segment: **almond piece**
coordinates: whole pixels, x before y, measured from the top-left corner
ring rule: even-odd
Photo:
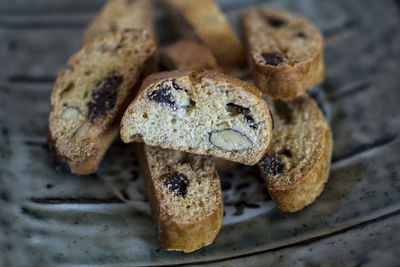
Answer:
[[[68,108],[63,112],[62,117],[65,119],[78,120],[80,117],[80,113],[78,109],[73,107],[70,107]]]
[[[223,129],[225,130],[221,130],[215,131],[210,133],[209,140],[211,143],[221,149],[228,150],[243,150],[249,148],[252,144],[251,140],[246,136],[238,131],[233,129]]]

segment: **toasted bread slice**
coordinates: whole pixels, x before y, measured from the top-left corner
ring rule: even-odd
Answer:
[[[265,94],[272,98],[287,99],[291,99],[303,94],[317,83],[322,82],[324,75],[323,46],[323,39],[319,30],[308,20],[300,16],[279,9],[263,7],[260,7],[243,12],[241,19],[242,30],[245,40],[247,48],[248,60],[253,72],[253,76],[255,84]]]
[[[223,68],[229,70],[245,64],[245,55],[243,47],[223,13],[219,9],[217,5],[211,0],[163,0],[162,3],[173,23],[175,29],[179,31],[182,36],[186,38],[191,38],[195,37],[208,46],[216,58],[219,65]]]
[[[329,173],[332,149],[332,141],[330,128],[324,117],[318,107],[317,103],[307,95],[305,95],[290,101],[275,100],[271,106],[275,121],[274,132],[270,147],[264,157],[258,164],[267,186],[269,192],[272,198],[280,209],[292,212],[297,211],[310,204],[320,195],[328,178]]]
[[[143,77],[152,72],[155,67],[156,45],[154,39],[144,30],[123,30],[113,33],[107,34],[86,45],[78,52],[69,59],[68,64],[71,69],[59,72],[51,97],[51,107],[49,119],[49,129],[48,140],[49,146],[53,151],[54,161],[62,164],[63,168],[77,174],[89,174],[95,171],[101,159],[109,145],[117,135],[119,123],[124,110],[137,92]]]
[[[164,149],[140,144],[140,153],[138,157],[144,170],[147,194],[151,207],[153,217],[157,225],[160,243],[166,250],[177,250],[187,252],[191,252],[212,243],[222,226],[223,212],[223,202],[219,177],[215,170],[211,157]]]
[[[247,83],[227,76],[222,73],[204,70],[180,70],[176,71],[159,73],[150,76],[145,80],[139,94],[127,109],[121,122],[121,137],[124,142],[142,141],[149,145],[200,154],[210,155],[249,165],[254,165],[260,160],[268,146],[272,136],[272,123],[267,103],[261,98],[258,89]]]
[[[108,0],[102,9],[93,21],[89,25],[86,29],[83,35],[83,43],[87,43],[104,34],[125,29],[142,29],[147,30],[149,34],[155,36],[155,30],[153,16],[154,9],[153,5],[153,1],[147,0]]]
[[[213,55],[209,48],[196,41],[192,39],[182,39],[160,49],[160,62],[166,70],[187,69],[201,69],[201,68],[213,70],[220,70]]]

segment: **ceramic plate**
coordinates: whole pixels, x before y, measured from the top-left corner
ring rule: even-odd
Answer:
[[[46,137],[50,93],[58,71],[66,67],[65,62],[80,46],[83,29],[104,1],[56,1],[44,0],[31,2],[20,0],[0,2],[0,212],[0,263],[4,266],[108,265],[115,266],[138,265],[164,265],[195,264],[257,266],[262,264],[279,265],[307,264],[370,265],[380,264],[393,265],[398,264],[400,180],[399,176],[400,142],[399,135],[400,113],[399,67],[400,59],[400,1],[320,1],[314,0],[294,1],[237,1],[219,0],[219,5],[237,29],[237,16],[243,8],[257,4],[266,4],[287,9],[308,17],[322,30],[325,40],[325,54],[327,73],[325,82],[311,91],[330,123],[335,143],[331,173],[324,192],[315,203],[297,213],[282,213],[270,200],[264,183],[253,167],[238,167],[221,173],[225,210],[224,225],[213,244],[190,254],[164,251],[158,244],[156,229],[150,214],[139,167],[131,146],[116,141],[107,154],[97,174],[89,176],[60,175],[51,168],[46,145]],[[161,44],[174,38],[166,31],[167,25],[162,13],[156,11]]]

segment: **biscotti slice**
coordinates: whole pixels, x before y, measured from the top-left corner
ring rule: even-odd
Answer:
[[[151,206],[152,214],[158,230],[160,244],[167,250],[177,250],[187,252],[191,252],[212,243],[222,226],[223,212],[223,201],[219,177],[216,171],[211,157],[153,147],[140,144],[137,149],[140,153],[138,157],[144,172],[147,195]]]
[[[160,49],[160,62],[166,70],[185,69],[199,69],[201,68],[213,70],[219,70],[215,59],[212,53],[209,48],[192,39],[182,39],[178,41],[171,44]]]
[[[94,19],[86,29],[83,36],[83,42],[88,43],[97,37],[107,33],[125,29],[143,29],[148,30],[149,34],[154,35],[154,28],[153,11],[154,13],[153,1],[149,0],[109,0],[104,6],[97,17]]]
[[[69,59],[68,64],[70,68],[59,73],[51,95],[48,141],[50,149],[54,151],[53,156],[57,158],[55,162],[62,163],[63,168],[77,174],[88,174],[95,171],[106,149],[118,133],[119,124],[124,110],[137,93],[143,77],[152,72],[156,64],[156,45],[154,40],[146,30],[124,30],[105,35],[86,45],[78,52]]]
[[[179,70],[177,71],[159,73],[149,76],[143,83],[138,95],[126,111],[121,122],[121,137],[124,142],[141,141],[149,145],[156,146],[193,153],[210,155],[249,165],[254,165],[260,160],[268,146],[272,133],[272,124],[267,103],[261,98],[258,89],[248,83],[232,78],[221,73],[207,70]]]
[[[211,49],[219,64],[223,69],[231,69],[245,64],[245,55],[243,47],[223,13],[219,9],[217,5],[211,0],[163,0],[162,2],[175,27],[183,37],[188,38],[194,37],[198,39]]]
[[[317,103],[307,95],[305,95],[290,101],[275,100],[270,106],[273,112],[275,121],[274,132],[270,147],[261,161],[257,164],[260,169],[266,183],[269,192],[272,198],[280,209],[292,212],[297,211],[310,204],[320,195],[328,178],[329,173],[332,149],[332,140],[329,126],[318,107]]]
[[[241,20],[242,29],[247,47],[248,56],[248,60],[253,72],[254,81],[256,86],[261,89],[263,93],[273,98],[286,99],[291,99],[297,96],[304,94],[306,90],[311,88],[317,83],[322,82],[324,75],[323,46],[323,39],[319,30],[308,20],[300,16],[279,9],[263,7],[259,7],[242,13]]]

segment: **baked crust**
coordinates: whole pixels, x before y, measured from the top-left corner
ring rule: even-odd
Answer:
[[[187,252],[191,252],[212,243],[222,226],[223,212],[223,203],[220,183],[218,175],[215,170],[211,157],[196,155],[191,155],[181,152],[152,147],[142,144],[137,144],[138,158],[144,171],[144,175],[147,193],[151,208],[152,214],[158,230],[160,244],[167,250],[177,250]],[[185,198],[172,192],[165,186],[165,173],[179,172],[184,175],[190,182],[185,192]],[[194,188],[191,186],[199,186]],[[187,203],[191,203],[189,207]]]
[[[107,34],[86,45],[68,60],[68,64],[70,68],[59,73],[51,95],[48,138],[50,147],[56,152],[58,158],[69,165],[69,169],[76,174],[89,174],[95,170],[109,145],[117,135],[117,128],[124,110],[137,92],[143,78],[148,74],[153,72],[156,65],[156,45],[154,39],[144,30],[123,30],[115,33]],[[121,59],[129,64],[121,64]],[[101,60],[102,64],[97,64]]]
[[[149,76],[143,83],[138,95],[127,109],[121,122],[121,139],[125,142],[144,142],[149,145],[178,150],[192,153],[210,155],[249,165],[255,165],[265,152],[271,139],[272,129],[272,123],[268,106],[260,96],[261,92],[255,87],[245,82],[230,77],[218,72],[203,70],[179,70],[175,71],[159,73]],[[151,100],[150,95],[166,84],[175,83],[181,87],[180,94],[184,94],[193,104],[184,108],[180,108]],[[235,132],[250,143],[247,147],[227,149],[219,147],[209,139],[215,131],[224,131],[226,130]],[[227,109],[228,102],[246,110],[257,125],[252,128],[242,113],[232,115]],[[166,85],[169,89],[173,90],[171,85]]]
[[[325,69],[323,57],[323,39],[319,30],[308,20],[300,16],[278,9],[260,7],[243,12],[241,16],[241,25],[246,45],[249,64],[252,69],[255,85],[271,98],[288,99],[292,99],[305,93],[307,89],[311,89],[316,84],[322,82],[325,74]]]
[[[83,35],[83,43],[85,44],[104,34],[124,29],[145,29],[153,36],[155,36],[155,30],[153,16],[154,8],[153,1],[149,0],[108,0],[99,13],[87,27]]]
[[[178,30],[183,37],[190,38],[194,37],[198,39],[210,48],[217,60],[219,65],[226,70],[229,70],[245,64],[245,56],[243,47],[223,13],[219,9],[213,0],[198,0],[194,1],[180,0],[163,0],[161,2],[174,25],[174,28]]]
[[[163,66],[168,70],[183,69],[201,69],[201,68],[213,70],[219,70],[215,59],[211,51],[207,47],[192,39],[182,39],[178,41],[171,44],[160,49],[160,61]]]
[[[270,105],[274,115],[275,126],[274,135],[269,149],[261,161],[257,164],[266,183],[269,192],[272,198],[280,209],[292,212],[297,211],[310,204],[320,195],[328,178],[330,166],[332,149],[333,143],[329,126],[314,100],[307,95],[305,95],[290,101],[284,101],[276,100]]]

